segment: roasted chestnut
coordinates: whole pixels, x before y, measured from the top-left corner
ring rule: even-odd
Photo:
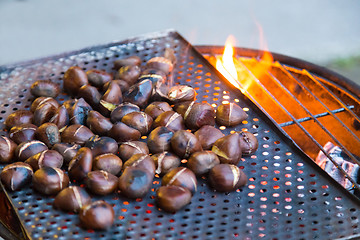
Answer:
[[[33,176],[33,171],[30,165],[27,164],[22,162],[15,162],[4,167],[1,173],[0,172],[0,177],[1,181],[7,189],[11,191],[15,191],[20,189],[31,182],[32,174]]]
[[[122,92],[123,93],[127,91],[130,87],[129,83],[125,81],[120,79],[115,79],[117,80],[113,80],[104,84],[103,86],[103,90],[107,90],[110,84],[112,83],[116,83],[120,88]]]
[[[220,130],[212,126],[208,125],[204,125],[198,130],[193,134],[198,138],[198,139],[204,151],[205,150],[209,150],[211,149],[213,144],[220,138],[225,136]]]
[[[112,76],[108,73],[107,72],[95,69],[91,69],[86,72],[87,78],[88,78],[88,82],[93,86],[98,88],[102,88],[103,85],[108,82],[112,80]]]
[[[170,212],[175,212],[179,210],[185,206],[190,203],[192,195],[189,189],[183,187],[172,185],[168,185],[170,186],[161,186],[156,192],[156,201],[158,206],[165,211]]]
[[[173,152],[181,158],[185,158],[189,157],[192,153],[199,151],[202,151],[201,145],[200,143],[194,134],[185,130],[180,130],[176,132],[175,133],[171,139],[171,144]]]
[[[118,183],[118,178],[112,174],[102,170],[98,170],[96,171],[92,171],[88,173],[86,178],[85,181],[86,187],[93,193],[99,195],[106,195],[111,193],[115,191],[117,187]]]
[[[43,194],[48,195],[56,194],[69,185],[69,178],[62,170],[58,168],[49,167],[46,167],[39,169],[34,173],[32,178],[33,188],[37,191]]]
[[[151,131],[147,139],[147,144],[149,149],[151,153],[160,153],[166,151],[170,151],[171,149],[171,145],[170,141],[174,134],[174,131],[166,127],[160,126]]]
[[[57,109],[55,113],[48,122],[56,124],[59,129],[60,130],[69,124],[69,114],[67,110],[64,105],[63,105],[58,108]]]
[[[247,176],[246,175],[240,168],[235,165],[229,164],[220,164],[215,166],[210,170],[208,178],[210,185],[216,190],[220,192],[228,192],[233,191],[246,184],[247,180]]]
[[[178,113],[184,118],[189,112],[192,107],[195,103],[195,101],[183,101],[185,102],[181,102],[174,105],[174,110]]]
[[[141,108],[145,108],[152,94],[153,89],[152,86],[152,82],[149,80],[144,80],[131,86],[128,91],[124,94],[124,101],[129,102],[137,105]]]
[[[127,142],[123,142],[119,147],[119,156],[124,162],[128,160],[131,157],[136,154],[142,153],[145,154],[149,154],[149,150],[147,144],[143,142],[139,141],[129,141]]]
[[[3,136],[0,136],[0,163],[8,163],[12,161],[15,155],[15,151],[17,147],[17,145],[15,142],[8,138]]]
[[[114,154],[108,153],[109,154],[104,154],[96,156],[93,160],[93,170],[103,170],[110,173],[114,175],[118,175],[120,172],[122,168],[122,161],[119,157]]]
[[[80,223],[83,228],[89,229],[100,230],[104,230],[109,229],[112,225],[114,221],[115,215],[113,208],[111,205],[102,200],[99,200],[86,205],[81,208],[79,215]]]
[[[36,130],[35,135],[37,139],[43,142],[50,148],[55,144],[58,143],[60,143],[61,139],[59,130],[57,126],[53,123],[44,123]]]
[[[39,106],[46,103],[46,104],[50,104],[54,106],[56,108],[60,107],[60,105],[57,101],[57,100],[51,97],[37,97],[32,103],[30,109],[31,112],[34,112],[38,106]]]
[[[96,87],[89,85],[84,85],[79,89],[78,94],[77,96],[84,99],[92,108],[98,109],[99,107],[100,101],[102,96]]]
[[[4,123],[7,129],[11,129],[14,125],[15,126],[23,124],[31,124],[33,120],[33,113],[27,110],[17,110],[9,115],[6,119]]]
[[[92,131],[90,129],[83,125],[75,124],[77,125],[71,125],[66,128],[65,129],[61,134],[61,138],[63,142],[68,143],[83,145],[88,139],[94,135]]]
[[[119,85],[111,81],[106,91],[102,97],[101,100],[111,103],[115,105],[119,105],[123,101],[121,88],[120,87]]]
[[[134,155],[125,162],[123,166],[123,169],[125,169],[129,167],[134,167],[140,169],[144,169],[142,170],[147,171],[152,175],[156,174],[155,173],[155,166],[154,162],[148,154],[144,154],[140,153]]]
[[[128,65],[120,68],[117,73],[116,78],[124,80],[130,84],[128,85],[133,85],[139,77],[141,73],[141,68],[137,65]]]
[[[167,111],[163,113],[162,113],[154,120],[153,124],[153,128],[156,128],[160,126],[164,126],[174,131],[184,130],[185,128],[183,119],[181,115],[173,111]]]
[[[52,103],[48,102],[40,105],[36,108],[34,112],[33,123],[38,126],[50,121],[53,118],[57,111],[57,109]]]
[[[184,85],[176,85],[172,87],[171,87],[168,93],[168,98],[172,103],[176,103],[186,101],[194,101],[196,97],[196,92],[192,87]]]
[[[19,144],[23,142],[28,141],[35,140],[35,133],[38,127],[32,124],[21,124],[23,125],[18,125],[11,128],[9,134],[10,139],[14,141],[15,143]]]
[[[55,150],[62,155],[63,158],[65,163],[69,163],[71,160],[76,154],[79,148],[80,150],[81,146],[76,144],[62,143],[56,143],[52,148],[52,150]]]
[[[61,168],[63,164],[63,158],[61,154],[54,150],[45,150],[32,156],[25,161],[27,163],[31,166],[34,171],[44,167],[48,167]]]
[[[70,120],[70,124],[74,125],[77,124],[85,125],[89,111],[93,110],[92,109],[90,105],[82,98],[78,99],[75,99],[75,103],[74,104],[71,108],[69,114]]]
[[[68,169],[68,173],[71,180],[80,181],[82,181],[92,169],[92,153],[90,149],[85,147],[81,147],[78,151],[74,158],[70,161]]]
[[[53,98],[57,97],[60,92],[60,89],[58,85],[48,80],[38,80],[32,84],[30,88],[30,92],[33,96],[38,97],[42,96],[45,97],[53,97]]]
[[[98,112],[96,111],[90,111],[88,114],[86,122],[86,124],[91,131],[96,134],[101,135],[106,135],[113,125],[108,118],[106,118]]]
[[[154,119],[156,119],[160,114],[164,112],[171,111],[173,110],[170,105],[166,102],[152,102],[152,103],[148,105],[144,111],[146,113]]]
[[[147,135],[151,128],[153,121],[153,119],[147,114],[143,112],[131,112],[123,117],[121,121],[122,122],[131,127],[138,130],[141,134],[142,135]]]
[[[178,167],[173,169],[164,175],[162,181],[162,186],[166,186],[173,185],[183,187],[188,189],[193,195],[197,190],[197,180],[195,175],[190,169],[183,167]]]
[[[215,112],[212,106],[208,103],[196,103],[192,105],[192,106],[189,110],[189,111],[185,113],[184,118],[185,123],[186,127],[192,130],[196,130],[200,128],[205,125],[215,125]]]
[[[90,148],[94,157],[98,155],[109,153],[111,153],[115,154],[118,150],[118,146],[117,142],[113,139],[109,137],[103,136],[105,137],[101,137],[97,135],[94,135],[86,141],[84,146]]]
[[[237,165],[241,159],[242,153],[240,145],[240,137],[238,133],[234,133],[221,138],[220,138],[213,144],[212,148],[212,152],[214,152],[218,156],[221,163],[227,163]]]
[[[148,60],[146,64],[146,68],[150,68],[157,69],[162,71],[166,74],[170,74],[173,70],[174,66],[172,62],[168,59],[164,57],[154,57],[149,60]]]
[[[222,104],[218,106],[216,113],[216,122],[220,125],[229,126],[233,126],[237,125],[247,118],[248,116],[241,107],[234,103],[229,103],[227,104]]]
[[[241,131],[240,133],[239,131],[240,139],[240,145],[242,152],[242,154],[244,154],[248,155],[253,153],[257,150],[258,146],[258,141],[254,134],[253,134],[249,132],[245,132]]]
[[[117,70],[121,68],[121,67],[128,66],[133,66],[135,65],[140,66],[141,62],[141,59],[137,56],[128,56],[130,57],[115,60],[114,63],[114,69]]]
[[[216,154],[210,151],[200,151],[192,154],[188,160],[187,165],[187,167],[191,170],[197,175],[203,175],[208,173],[215,165],[220,164],[220,160],[218,158]]]
[[[54,208],[59,209],[65,212],[75,212],[75,213],[79,212],[82,207],[86,205],[91,203],[91,199],[88,193],[82,188],[78,186],[72,186],[65,188],[58,193],[54,200],[53,204]]]
[[[134,167],[127,167],[122,174],[119,179],[118,184],[121,194],[122,194],[127,197],[132,198],[140,198],[145,196],[149,191],[152,185],[153,175],[149,173],[149,171]]]
[[[141,138],[141,134],[138,130],[131,127],[121,122],[118,122],[113,125],[113,126],[108,132],[108,136],[114,139],[118,142],[135,141]]]
[[[15,151],[15,155],[18,160],[20,161],[24,161],[30,157],[38,153],[48,149],[48,148],[43,142],[35,140],[32,141],[24,142],[18,145]]]
[[[110,115],[110,118],[113,123],[120,122],[124,116],[132,112],[140,112],[140,108],[136,105],[131,103],[122,103],[113,110]]]
[[[86,74],[80,67],[76,66],[71,66],[65,73],[63,79],[63,86],[64,90],[70,94],[72,96],[76,96],[78,92],[78,91],[83,85],[87,85],[88,83],[88,79]]]
[[[160,175],[164,175],[165,174],[171,170],[175,168],[180,166],[181,162],[180,158],[174,154],[173,154],[169,152],[161,152],[163,153],[158,153],[151,156],[151,157],[155,164],[156,170],[155,168],[155,173]]]

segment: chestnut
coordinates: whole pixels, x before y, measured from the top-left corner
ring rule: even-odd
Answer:
[[[31,182],[31,177],[32,179],[33,172],[32,168],[28,164],[21,162],[15,162],[4,167],[1,173],[0,172],[0,177],[1,181],[7,189],[11,191],[15,191],[20,189]]]
[[[65,188],[58,193],[55,198],[53,204],[54,208],[59,209],[65,212],[73,212],[75,213],[79,212],[82,207],[90,203],[91,203],[91,198],[87,192],[82,188],[78,186],[72,186]]]
[[[227,104],[222,104],[218,106],[216,113],[216,121],[219,125],[228,126],[233,126],[237,125],[247,118],[248,116],[241,107],[234,103],[229,103]]]
[[[96,87],[89,85],[84,85],[79,89],[78,94],[77,96],[84,99],[92,108],[98,109],[99,107],[100,101],[102,96]]]
[[[67,110],[64,105],[63,105],[58,108],[57,109],[54,115],[50,118],[49,122],[52,123],[54,123],[60,130],[65,127],[69,124],[69,115]]]
[[[48,149],[48,147],[42,142],[37,140],[33,140],[33,141],[24,142],[18,145],[15,151],[15,155],[18,160],[20,161],[24,161],[30,157],[38,153]]]
[[[147,135],[151,128],[153,121],[153,119],[147,114],[143,112],[131,112],[124,116],[121,121],[122,122],[131,127],[138,130],[141,134],[142,135]]]
[[[210,170],[208,178],[210,185],[216,190],[220,192],[229,192],[233,191],[246,184],[247,180],[247,176],[246,175],[240,168],[235,165],[231,164],[220,164],[215,166]]]
[[[149,192],[152,185],[153,177],[153,175],[149,173],[149,171],[134,167],[127,167],[124,171],[120,177],[118,181],[118,187],[120,190],[121,194],[129,198],[139,198],[143,197]]]
[[[204,151],[205,150],[209,150],[211,149],[213,144],[220,138],[225,136],[222,132],[222,131],[218,129],[213,126],[208,125],[204,125],[198,130],[193,134],[198,138],[198,139]]]
[[[86,122],[86,124],[91,131],[96,134],[101,135],[106,135],[113,125],[108,118],[106,118],[98,112],[91,110],[93,111],[89,111]]]
[[[36,108],[34,112],[33,123],[38,126],[42,125],[44,123],[48,122],[53,118],[57,111],[57,108],[52,104],[48,102],[40,105]]]
[[[88,78],[88,82],[93,86],[97,88],[102,88],[102,86],[106,83],[111,81],[112,79],[112,75],[104,71],[95,69],[91,69],[86,72],[87,78]]]
[[[119,69],[116,76],[117,79],[121,79],[129,83],[129,85],[133,85],[139,77],[141,73],[141,68],[137,65],[127,65],[129,66],[124,66]]]
[[[31,124],[33,120],[33,113],[27,110],[17,110],[9,115],[6,119],[4,123],[7,129],[11,129],[14,125],[15,126],[23,124]]]
[[[25,161],[25,163],[28,163],[32,168],[35,171],[39,169],[44,167],[48,167],[61,168],[63,164],[63,158],[61,154],[54,150],[45,150],[32,156]]]
[[[185,128],[183,119],[181,115],[176,112],[172,111],[167,111],[163,113],[162,113],[154,120],[153,124],[153,128],[156,128],[160,126],[164,126],[174,131],[184,130]]]
[[[179,210],[185,206],[190,203],[192,196],[191,192],[186,188],[178,186],[172,185],[168,185],[170,186],[161,186],[156,192],[156,202],[158,206],[159,207],[165,211],[170,212],[175,212]]]
[[[0,136],[0,163],[8,163],[12,161],[15,155],[15,151],[17,147],[17,145],[15,142],[8,138],[3,136]]]
[[[131,103],[126,103],[128,102],[124,103],[123,103],[118,106],[111,112],[110,117],[111,121],[114,123],[121,121],[124,116],[132,112],[140,112],[140,108],[136,105]]]
[[[187,167],[191,170],[197,175],[203,175],[208,173],[215,165],[220,164],[220,161],[216,154],[210,151],[200,151],[192,154],[188,160],[187,165]]]
[[[240,145],[242,152],[242,154],[248,155],[253,153],[257,150],[258,146],[258,141],[254,134],[247,132],[240,131],[239,133],[240,137]]]
[[[14,141],[15,143],[19,144],[23,142],[28,141],[35,140],[35,133],[38,127],[32,124],[20,124],[22,125],[18,125],[11,128],[9,134],[10,139]]]
[[[123,80],[119,79],[114,79],[116,80],[113,80],[104,84],[102,88],[103,90],[107,90],[108,88],[111,83],[116,83],[120,88],[122,93],[126,92],[130,87],[129,83]]]
[[[151,156],[151,157],[155,164],[156,169],[155,172],[156,174],[163,175],[170,171],[171,170],[180,166],[181,162],[180,158],[174,154],[173,154],[170,152],[161,152],[163,153],[158,153]]]
[[[174,131],[166,127],[160,126],[151,131],[149,135],[148,134],[147,143],[148,147],[151,153],[160,153],[166,151],[170,151],[171,149],[171,145],[170,141],[174,134]]]
[[[74,105],[71,108],[69,114],[70,120],[70,124],[74,125],[77,124],[85,125],[87,120],[88,112],[92,110],[91,106],[82,98],[78,99],[75,99]]]
[[[162,71],[158,69],[150,68],[148,68],[142,71],[140,76],[138,79],[138,81],[142,81],[147,79],[152,81],[154,87],[154,83],[161,82],[165,83],[167,79],[167,78],[166,74]]]
[[[87,85],[88,83],[88,79],[86,74],[80,67],[76,66],[71,66],[65,73],[63,79],[63,86],[64,90],[72,96],[76,96],[78,92],[78,91],[83,85]]]
[[[173,185],[183,187],[188,189],[193,195],[197,190],[197,180],[195,175],[190,169],[183,167],[178,167],[173,169],[164,175],[162,181],[162,186],[166,186]]]
[[[121,67],[128,66],[133,66],[135,65],[140,66],[141,62],[141,59],[137,56],[128,56],[130,57],[115,60],[114,63],[114,69],[117,70],[121,68]]]
[[[62,105],[63,106],[65,107],[68,113],[70,113],[72,106],[75,104],[76,100],[77,99],[69,99],[65,101],[64,101]]]
[[[183,101],[185,102],[181,102],[174,105],[174,110],[178,113],[184,118],[188,114],[192,107],[195,103],[195,101]]]
[[[237,165],[240,161],[242,154],[242,152],[240,146],[240,137],[238,133],[234,133],[221,138],[220,138],[213,144],[212,148],[212,152],[214,152],[218,156],[221,163],[227,163]]]
[[[149,150],[147,144],[143,142],[139,141],[129,141],[127,142],[123,142],[119,147],[119,157],[124,161],[126,161],[131,157],[136,154],[141,153],[145,154],[149,154]]]
[[[79,148],[80,150],[81,146],[76,144],[62,143],[56,143],[52,148],[52,150],[54,150],[58,152],[62,156],[65,163],[69,163],[71,160],[76,154]]]
[[[69,185],[69,178],[62,170],[58,168],[49,167],[46,167],[39,169],[34,173],[32,178],[33,188],[37,191],[45,195],[51,195],[56,194]]]
[[[115,214],[112,206],[106,202],[102,200],[100,200],[88,204],[82,207],[79,214],[80,223],[82,227],[86,229],[103,230],[109,229],[113,224],[115,218]]]
[[[171,87],[168,93],[168,98],[172,103],[176,103],[186,101],[194,101],[196,97],[196,91],[192,87],[184,85],[176,85],[172,87]]]
[[[163,71],[166,75],[170,74],[173,70],[174,66],[172,62],[168,59],[164,57],[154,57],[149,60],[148,60],[146,64],[146,68],[150,68],[157,69]]]
[[[123,166],[123,169],[125,169],[129,167],[134,167],[140,169],[144,169],[142,170],[147,171],[152,175],[156,174],[155,173],[155,166],[154,162],[148,154],[139,153],[134,155],[125,162]]]
[[[108,132],[108,136],[114,139],[118,142],[135,141],[141,138],[141,134],[138,130],[131,127],[121,122],[118,122],[113,125],[113,126]]]
[[[120,173],[123,164],[121,159],[117,156],[115,154],[107,153],[108,154],[104,154],[96,156],[93,160],[93,170],[103,170],[110,173],[114,175],[118,175]]]
[[[187,127],[192,130],[196,130],[200,128],[205,125],[215,125],[215,112],[212,106],[208,103],[196,103],[194,104],[193,104],[190,110],[185,114],[184,119],[186,127]]]
[[[83,145],[88,139],[94,135],[92,131],[90,129],[83,125],[75,124],[76,125],[71,125],[66,128],[65,129],[61,134],[61,138],[63,142],[68,143]]]
[[[111,81],[106,91],[102,97],[101,100],[105,101],[109,103],[111,103],[115,105],[118,105],[123,102],[121,88],[120,89],[119,85]]]
[[[88,173],[85,182],[86,187],[93,193],[99,195],[105,195],[109,194],[113,192],[117,189],[118,179],[117,177],[112,174],[102,170],[98,170],[96,171],[92,171]]]
[[[106,117],[110,117],[111,112],[117,107],[117,105],[106,101],[104,100],[100,100],[100,103],[98,109],[101,114]]]
[[[52,123],[45,123],[38,127],[39,128],[35,131],[35,135],[37,139],[43,142],[50,148],[55,144],[58,143],[60,143],[61,139],[59,130],[56,124]]]
[[[167,111],[171,111],[173,110],[170,105],[166,102],[162,102],[156,101],[158,102],[153,102],[147,106],[145,110],[143,111],[146,113],[154,119],[155,119],[162,113]]]
[[[200,143],[194,134],[185,130],[180,130],[176,132],[175,133],[171,139],[171,145],[173,152],[181,158],[185,158],[189,157],[192,153],[199,151],[202,151],[201,145]]]
[[[71,180],[80,181],[82,181],[92,169],[92,153],[90,149],[85,147],[81,147],[78,151],[74,157],[70,162],[68,168],[68,173]]]
[[[38,106],[39,106],[46,103],[46,104],[50,104],[54,106],[56,108],[57,108],[61,105],[57,102],[57,100],[51,97],[37,97],[32,103],[30,109],[31,112],[34,112]]]
[[[97,135],[93,135],[95,136],[90,137],[85,143],[84,147],[89,147],[87,148],[91,149],[93,155],[95,158],[95,156],[107,153],[117,153],[118,147],[118,146],[117,142],[113,139],[109,137],[103,136],[105,137],[101,137]]]
[[[141,108],[145,108],[152,94],[153,89],[151,80],[144,80],[142,81],[137,83],[131,86],[128,90],[124,95],[124,101],[129,102],[137,105]]]
[[[38,80],[32,84],[30,88],[30,92],[33,96],[38,97],[42,96],[45,97],[53,97],[53,98],[57,97],[60,92],[60,90],[59,86],[51,81],[47,80]]]

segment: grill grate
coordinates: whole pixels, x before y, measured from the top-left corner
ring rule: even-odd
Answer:
[[[198,92],[198,101],[206,101],[215,106],[224,101],[235,101],[248,113],[249,118],[240,125],[233,128],[218,127],[227,134],[233,131],[247,130],[258,136],[259,148],[255,154],[242,158],[240,166],[249,178],[248,185],[237,191],[225,194],[213,191],[207,186],[205,178],[199,179],[199,187],[190,204],[182,210],[174,214],[165,213],[157,208],[154,201],[154,190],[160,183],[160,179],[154,177],[154,188],[145,198],[133,200],[126,199],[118,193],[102,198],[114,206],[116,218],[113,228],[105,232],[86,231],[80,228],[77,215],[63,213],[52,208],[52,198],[42,196],[33,191],[30,187],[7,195],[19,215],[19,220],[31,239],[69,239],[73,238],[100,239],[271,239],[319,239],[323,238],[332,239],[359,234],[359,201],[346,191],[309,159],[271,122],[267,116],[246,97],[225,83],[220,75],[176,32],[169,31],[145,36],[127,41],[85,49],[75,52],[17,65],[0,68],[0,80],[3,86],[0,90],[0,128],[2,129],[4,120],[10,113],[18,109],[29,109],[31,98],[28,89],[33,81],[40,79],[50,79],[61,84],[63,74],[70,66],[77,65],[86,70],[94,68],[112,72],[112,63],[115,58],[137,55],[145,62],[152,57],[162,55],[166,47],[174,48],[178,63],[175,70],[174,82],[193,86]],[[58,99],[61,103],[69,97],[61,94]],[[346,103],[342,108],[354,105]],[[288,117],[280,123],[292,120]],[[2,130],[2,135],[8,134]],[[268,107],[269,103],[261,106]]]

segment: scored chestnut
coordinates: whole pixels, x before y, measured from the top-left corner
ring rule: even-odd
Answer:
[[[98,170],[96,171],[92,171],[88,173],[86,178],[85,181],[86,187],[93,193],[99,195],[106,195],[111,193],[115,191],[117,187],[118,182],[118,178],[112,174],[102,170]]]
[[[91,150],[94,157],[98,155],[109,153],[111,153],[115,154],[118,150],[118,146],[117,142],[113,139],[109,137],[103,136],[105,137],[101,137],[97,135],[94,135],[85,142],[84,147],[88,147]]]
[[[45,150],[32,156],[25,161],[27,163],[31,166],[34,171],[44,167],[48,167],[61,168],[63,164],[63,158],[61,154],[54,150]]]
[[[119,152],[119,157],[124,161],[126,161],[131,157],[136,154],[142,153],[145,154],[149,154],[149,149],[146,143],[139,141],[127,141],[129,142],[124,142],[121,144],[120,145],[118,150]]]
[[[4,122],[7,129],[10,129],[15,126],[23,124],[31,124],[33,120],[33,113],[27,110],[17,110],[9,115]]]
[[[89,111],[93,110],[92,109],[90,105],[82,98],[78,99],[75,99],[75,101],[73,105],[70,109],[69,114],[70,120],[70,124],[74,124],[72,125],[78,124],[85,125]]]
[[[192,87],[184,85],[176,85],[171,88],[168,93],[168,98],[172,103],[176,103],[186,101],[194,101],[196,97],[196,92]]]
[[[122,67],[127,66],[131,66],[135,65],[140,66],[141,62],[142,61],[140,57],[136,56],[128,56],[130,57],[115,60],[114,63],[114,69],[117,70],[121,68]]]
[[[124,101],[129,102],[137,105],[141,108],[145,108],[152,94],[153,89],[151,80],[144,80],[142,81],[137,83],[131,86],[128,90],[124,95]]]
[[[153,128],[156,128],[160,126],[164,126],[174,131],[185,130],[184,121],[181,115],[176,112],[172,111],[167,111],[162,113],[155,119],[155,120],[153,123]]]
[[[185,130],[180,130],[176,132],[175,133],[171,139],[171,145],[173,152],[181,158],[185,158],[189,157],[192,153],[202,150],[200,142],[198,140],[194,134]]]
[[[85,147],[81,147],[78,151],[74,158],[70,161],[68,168],[68,173],[71,180],[80,181],[81,181],[87,176],[88,172],[90,172],[92,168],[92,153],[90,149]]]
[[[209,150],[211,149],[213,144],[220,138],[225,136],[222,132],[222,131],[217,128],[216,128],[213,126],[208,125],[204,125],[193,134],[198,138],[198,139],[204,151],[205,150]]]
[[[59,130],[56,124],[52,123],[45,123],[40,126],[39,126],[35,132],[35,135],[37,139],[45,143],[49,148],[56,144],[56,143],[60,143],[61,139]]]
[[[150,68],[157,69],[163,71],[166,75],[170,74],[173,70],[174,69],[174,65],[170,59],[163,57],[154,57],[149,60],[148,60],[146,64],[146,68]]]
[[[183,187],[188,189],[193,195],[197,190],[197,180],[195,175],[190,169],[183,167],[178,167],[173,169],[164,175],[162,181],[162,186],[166,186],[173,185]]]
[[[91,198],[89,195],[86,191],[86,190],[78,186],[71,186],[66,188],[65,188],[58,193],[55,198],[53,204],[54,208],[59,209],[65,212],[72,212],[76,213],[79,212],[82,207],[90,203],[91,203]]]
[[[240,168],[235,165],[231,164],[220,164],[215,166],[210,170],[208,178],[210,185],[215,189],[220,192],[228,192],[233,191],[246,184],[247,180],[247,176],[246,175]]]
[[[160,126],[151,131],[149,135],[148,134],[147,143],[148,147],[151,153],[160,153],[166,151],[170,151],[171,149],[171,145],[170,141],[174,134],[174,131],[166,127]]]
[[[63,157],[64,161],[66,164],[70,162],[72,158],[76,155],[77,151],[81,148],[81,146],[76,144],[62,143],[56,143],[52,148],[52,150],[54,150],[58,152]]]
[[[37,97],[32,103],[30,109],[31,112],[34,112],[38,106],[39,106],[46,103],[46,104],[50,104],[54,106],[55,108],[59,108],[60,106],[60,105],[57,101],[57,100],[51,97]]]
[[[70,94],[72,96],[76,96],[78,92],[78,91],[83,85],[87,85],[88,83],[88,79],[86,74],[80,67],[76,66],[71,66],[65,73],[63,79],[63,86],[64,90]]]
[[[156,101],[158,102],[153,102],[146,107],[144,111],[146,113],[154,119],[155,119],[162,113],[167,111],[171,111],[173,110],[170,105],[166,102],[162,102]]]
[[[48,149],[48,148],[43,142],[35,140],[32,141],[24,142],[18,145],[15,151],[15,157],[20,161],[24,161],[30,157],[36,154]]]
[[[116,123],[116,122],[120,122],[124,116],[132,112],[140,112],[140,108],[136,105],[131,103],[126,102],[119,105],[111,112],[110,116],[111,122]]]
[[[3,136],[0,136],[0,163],[8,163],[12,161],[15,155],[15,151],[17,147],[17,145],[15,142],[8,138]]]
[[[84,85],[79,89],[78,94],[77,96],[84,99],[92,108],[97,109],[99,108],[100,101],[102,96],[101,94],[96,87],[89,85]]]
[[[117,79],[121,79],[129,83],[129,85],[133,85],[139,77],[141,73],[141,68],[137,65],[126,65],[128,66],[124,66],[119,69],[116,76]]]
[[[79,213],[79,217],[81,226],[87,229],[101,230],[105,230],[110,228],[113,224],[115,216],[115,214],[112,206],[106,202],[102,200],[99,200],[86,205],[82,207]]]
[[[57,108],[49,102],[39,105],[36,109],[35,108],[33,119],[33,124],[39,126],[45,123],[50,121],[55,115],[57,111]]]
[[[51,195],[55,194],[59,192],[63,189],[69,186],[69,178],[60,168],[46,167],[40,169],[39,169],[34,173],[32,178],[33,188],[37,191],[43,194],[47,195]]]
[[[220,125],[229,126],[233,126],[237,125],[247,118],[248,116],[242,108],[238,105],[234,103],[230,103],[226,104],[222,104],[218,106],[216,113],[216,122]]]
[[[216,154],[210,151],[200,151],[192,154],[188,160],[187,165],[187,167],[191,170],[197,175],[203,175],[208,173],[215,165],[220,164],[220,160],[218,158]]]
[[[156,169],[155,172],[156,174],[163,175],[175,168],[180,166],[181,162],[181,159],[177,156],[176,155],[171,153],[172,152],[161,152],[163,153],[158,153],[151,156],[151,157],[155,164]]]
[[[33,96],[38,97],[42,96],[45,97],[53,97],[53,98],[57,97],[60,92],[60,89],[58,85],[54,83],[49,80],[38,80],[32,84],[30,88],[30,92]]]
[[[57,109],[54,115],[50,118],[49,122],[52,123],[54,123],[59,129],[60,130],[69,124],[69,120],[70,121],[68,112],[64,105],[63,105],[58,108]]]
[[[33,173],[31,166],[26,163],[20,162],[15,162],[4,167],[1,173],[0,174],[0,179],[1,181],[7,189],[11,191],[15,191],[20,189],[31,182],[32,177]]]
[[[133,198],[140,198],[146,195],[150,190],[152,184],[153,176],[153,175],[149,173],[149,171],[144,170],[140,168],[132,167],[127,167],[122,174],[119,179],[118,184],[121,194],[125,195],[126,197]]]
[[[219,156],[218,157],[221,163],[227,163],[237,165],[240,161],[242,154],[241,148],[240,145],[240,137],[238,133],[234,133],[221,138],[220,138],[213,144],[212,148],[212,152]]]
[[[103,170],[110,173],[114,175],[118,175],[120,173],[123,164],[121,159],[117,156],[115,154],[107,153],[109,154],[104,154],[96,156],[93,160],[93,170]]]
[[[90,84],[95,87],[100,88],[106,83],[112,80],[112,76],[108,73],[104,71],[96,69],[91,69],[86,72],[87,77]]]
[[[90,129],[83,125],[77,124],[73,125],[71,125],[66,128],[65,129],[61,134],[61,140],[66,143],[76,144],[83,145],[88,139],[94,135],[94,134]]]
[[[96,134],[101,135],[106,135],[108,132],[113,126],[113,125],[108,118],[106,118],[98,112],[91,110],[93,111],[89,111],[86,122],[86,124],[91,131]]]
[[[135,141],[141,138],[141,134],[138,130],[127,125],[121,122],[118,122],[113,125],[113,126],[108,132],[108,136],[114,139],[118,142]]]
[[[156,192],[156,201],[158,206],[165,211],[170,212],[175,212],[179,210],[185,206],[190,203],[192,195],[189,189],[183,187],[172,185],[168,185],[170,186],[161,186]]]
[[[121,121],[122,122],[131,127],[138,130],[142,135],[147,135],[151,128],[153,121],[153,120],[149,115],[144,112],[131,112],[124,116]]]
[[[196,103],[192,105],[192,107],[184,114],[184,118],[185,124],[188,128],[192,130],[196,130],[200,128],[205,125],[215,125],[215,112],[212,106],[208,103]]]
[[[240,131],[239,133],[240,137],[240,146],[243,154],[248,155],[253,153],[257,150],[258,146],[258,141],[254,134],[253,134],[249,132]]]
[[[129,167],[134,167],[138,169],[144,169],[142,170],[147,171],[152,175],[156,174],[155,173],[155,164],[154,162],[148,154],[139,153],[134,155],[125,162],[123,166],[123,169],[125,169]]]

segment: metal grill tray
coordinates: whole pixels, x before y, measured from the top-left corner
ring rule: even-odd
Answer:
[[[78,215],[65,213],[52,209],[53,197],[45,197],[33,191],[31,186],[20,191],[6,193],[19,217],[26,234],[33,239],[212,239],[334,239],[359,233],[359,201],[324,172],[283,134],[274,123],[249,100],[238,91],[228,85],[222,76],[177,32],[171,30],[147,35],[129,40],[88,48],[78,51],[10,66],[0,67],[0,129],[3,129],[3,122],[10,113],[18,109],[29,109],[32,98],[28,89],[34,81],[41,79],[49,79],[60,84],[64,73],[70,66],[77,65],[86,70],[94,68],[112,72],[112,62],[116,59],[134,55],[141,57],[144,63],[152,57],[162,55],[166,47],[174,48],[178,63],[175,69],[175,83],[192,85],[198,91],[197,101],[205,101],[211,104],[220,104],[223,100],[234,101],[246,110],[249,116],[245,123],[235,127],[223,129],[224,133],[228,134],[232,131],[246,129],[256,135],[259,141],[259,148],[255,154],[243,157],[239,165],[248,176],[248,184],[235,192],[227,193],[219,193],[208,187],[205,177],[200,179],[197,193],[193,196],[191,204],[174,214],[167,213],[157,208],[154,200],[155,190],[162,181],[155,177],[153,189],[142,199],[130,200],[117,193],[104,197],[92,197],[96,199],[104,199],[115,207],[116,219],[113,227],[107,231],[93,231],[80,229]],[[69,96],[61,95],[57,99],[62,103]],[[3,136],[8,133],[0,132]]]

